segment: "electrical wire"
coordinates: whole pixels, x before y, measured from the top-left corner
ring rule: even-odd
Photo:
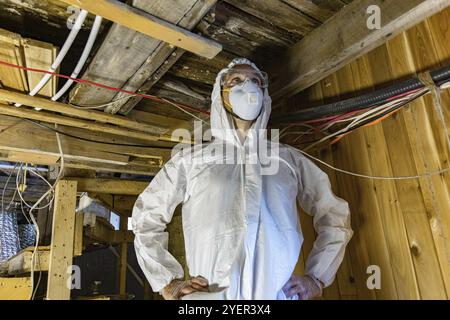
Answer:
[[[412,101],[426,94],[431,92],[430,88],[426,88],[424,89],[415,91],[406,95],[395,101],[394,100],[378,108],[376,112],[371,112],[371,117],[359,116],[355,117],[350,125],[346,127],[347,130],[351,128],[350,132],[360,127],[373,124],[378,122],[394,112],[396,112]],[[406,176],[376,176],[361,174],[338,168],[322,160],[317,158],[306,152],[306,149],[302,150],[302,149],[293,147],[293,148],[309,158],[337,172],[360,178],[375,180],[385,180],[389,181],[408,180],[427,178],[437,175],[441,175],[450,172],[450,167],[430,172],[428,172],[416,175]],[[446,129],[444,116],[441,105],[439,103],[435,106],[440,116],[439,118]],[[440,89],[450,87],[450,82],[446,82],[440,86]],[[450,138],[448,134],[446,134],[447,144],[450,152]],[[385,108],[387,104],[389,107]]]
[[[434,176],[435,175],[440,175],[444,173],[450,172],[450,168],[440,170],[412,176],[400,176],[396,177],[380,176],[374,176],[361,174],[349,171],[335,167],[329,164],[324,161],[317,158],[302,150],[298,148],[292,147],[304,155],[311,159],[312,159],[333,170],[342,173],[352,176],[356,177],[369,179],[374,180],[408,180],[417,179]]]

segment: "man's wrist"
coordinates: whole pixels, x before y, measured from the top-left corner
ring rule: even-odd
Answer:
[[[324,287],[324,284],[318,279],[314,276],[309,274],[306,275],[313,280],[313,281],[318,287],[322,291]]]

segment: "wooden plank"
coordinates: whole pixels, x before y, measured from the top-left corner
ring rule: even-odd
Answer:
[[[450,161],[450,151],[447,143],[444,129],[445,125],[440,120],[432,101],[432,97],[429,95],[416,101],[414,112],[405,113],[409,133],[412,140],[416,140],[414,157],[419,172],[432,171],[447,168]],[[426,179],[426,187],[422,191],[427,194],[433,209],[429,213],[428,218],[439,260],[447,298],[450,296],[450,266],[448,262],[450,258],[450,246],[447,240],[450,235],[450,219],[447,214],[450,210],[450,191],[448,187],[450,180],[450,173],[439,176],[435,176]],[[433,42],[427,23],[423,23],[406,32],[406,40],[410,47],[410,55],[409,66],[417,70],[426,70],[434,66],[438,58],[434,49]],[[423,42],[432,44],[424,47]],[[440,298],[445,299],[445,295]]]
[[[373,191],[375,187],[373,180],[366,180],[343,176],[342,179],[347,180],[352,180],[354,184],[353,189],[348,191],[351,195],[358,189],[358,194],[353,201],[352,216],[355,226],[354,244],[357,246],[355,258],[360,269],[355,272],[355,276],[358,282],[358,293],[361,298],[397,299],[397,297],[388,248],[384,236],[379,204]],[[367,150],[367,143],[363,133],[360,129],[342,140],[340,150],[343,155],[345,152],[345,158],[341,156],[336,162],[341,167],[354,172],[359,172],[371,175],[372,171]],[[357,72],[355,72],[356,64],[350,64],[336,74],[336,81],[332,84],[342,90],[356,91],[359,85]],[[369,265],[378,265],[383,271],[383,275],[381,278],[381,286],[382,290],[369,290],[366,285],[367,276],[366,270]],[[351,161],[348,159],[360,159],[357,161]],[[345,162],[340,162],[347,158]]]
[[[66,104],[49,100],[44,98],[34,97],[24,94],[3,89],[0,89],[0,100],[5,100],[18,103],[29,106],[59,113],[70,116],[77,117],[83,119],[91,120],[106,124],[110,124],[125,128],[132,129],[132,130],[145,132],[154,135],[158,135],[166,133],[167,130],[141,122],[133,120],[117,115],[111,115],[101,111],[82,109],[72,107]]]
[[[0,300],[29,300],[32,294],[31,277],[14,277],[8,278],[0,277]]]
[[[399,299],[408,300],[419,299],[420,295],[413,263],[412,258],[409,252],[410,245],[405,224],[399,193],[393,181],[380,181],[376,180],[374,183],[374,192],[377,198],[380,209],[380,214],[383,225],[383,231],[391,258],[391,264],[394,276],[395,285]],[[370,165],[373,173],[379,176],[394,176],[389,151],[386,145],[390,137],[386,139],[381,123],[362,130],[367,144],[366,148],[368,152]],[[385,77],[384,74],[389,74],[389,70],[383,70],[382,62],[385,58],[382,53],[378,58],[382,61],[377,61],[376,66],[371,70],[370,65],[374,65],[375,60],[372,56],[377,55],[378,51],[374,52],[357,60],[357,69],[359,85],[362,87],[369,87],[374,84],[374,78],[372,71],[380,77]]]
[[[143,11],[114,0],[98,0],[94,3],[86,0],[63,0],[65,3],[79,7],[92,13],[103,17],[114,22],[147,35],[151,37],[168,43],[188,51],[210,59],[216,56],[222,49],[221,45],[217,43],[199,36],[186,30],[149,14]]]
[[[8,275],[19,275],[31,272],[32,258],[34,247],[27,250],[23,250],[13,257],[8,260]],[[36,252],[34,256],[34,263],[33,272],[48,271],[49,265],[49,259],[50,253],[48,247],[40,248]]]
[[[21,38],[20,35],[1,29],[0,30],[0,59],[5,62],[21,66],[24,66],[24,60],[20,50],[20,42]],[[18,69],[14,69],[6,66],[0,65],[0,85],[1,86],[21,91],[28,91],[28,82],[26,76],[25,71]]]
[[[53,225],[52,232],[52,239],[50,251],[50,260],[48,276],[47,295],[47,300],[69,300],[71,290],[67,283],[71,276],[68,270],[72,264],[74,239],[75,215],[77,185],[77,181],[61,180],[56,185],[54,205]]]
[[[121,295],[125,295],[126,293],[126,287],[127,281],[126,283],[127,271],[127,251],[128,247],[127,242],[121,242],[119,245],[119,251],[118,270],[119,290],[119,294]],[[120,219],[120,230],[124,232],[128,231],[128,217],[126,216],[121,216]]]
[[[83,251],[83,221],[84,217],[83,213],[76,213],[75,219],[74,234],[74,244],[73,255],[74,257],[81,256]]]
[[[24,56],[26,67],[31,68],[46,70],[50,69],[51,66],[56,57],[56,48],[52,44],[31,39],[22,39],[21,44]],[[38,93],[39,96],[52,97],[56,92],[56,81],[57,77],[52,77]],[[32,89],[39,83],[43,75],[41,73],[31,72],[27,72],[27,76],[29,87]]]
[[[43,129],[34,126],[17,118],[2,116],[0,119],[0,150],[5,150],[13,153],[6,155],[8,159],[28,162],[39,164],[55,164],[60,157],[60,153],[57,143],[56,136],[53,132]],[[114,165],[125,165],[129,163],[129,156],[102,151],[98,151],[87,143],[71,140],[60,134],[61,144],[65,159],[72,161],[85,161],[107,163]],[[26,112],[25,108],[17,108],[8,106],[8,108],[13,108]],[[40,115],[41,112],[29,110]]]
[[[84,235],[92,242],[98,242],[112,244],[119,244],[125,242],[129,243],[134,241],[134,235],[132,231],[120,230],[116,231],[107,223],[102,222],[102,219],[97,218],[95,226],[93,227],[86,228]]]
[[[117,179],[101,179],[79,178],[70,178],[78,183],[78,190],[81,192],[104,193],[108,194],[129,195],[138,195],[143,192],[146,187],[148,186],[149,182],[143,181],[137,181]]]
[[[344,65],[370,51],[398,34],[450,5],[450,0],[406,0],[402,1],[358,0],[345,7],[321,26],[314,30],[298,43],[285,52],[284,56],[280,57],[274,65],[266,67],[271,76],[271,95],[274,100],[286,99],[336,71]],[[365,11],[371,5],[377,5],[381,8],[382,17],[381,30],[369,30],[366,25],[368,16]]]
[[[52,113],[32,110],[24,108],[18,108],[8,105],[0,104],[0,114],[40,121],[55,124],[53,123],[95,131],[102,132],[140,139],[146,141],[154,141],[159,139],[159,136],[151,135],[152,134],[132,130],[108,124],[99,123],[92,121],[62,116]]]
[[[175,48],[167,43],[161,42],[158,46],[145,61],[126,83],[122,88],[132,91],[148,92],[151,88],[170,68],[185,52],[183,49]],[[188,30],[192,30],[200,20],[215,4],[218,0],[201,0],[196,2],[181,19],[177,25]],[[119,111],[124,114],[126,114],[143,99],[140,97],[136,97],[126,100],[120,99],[125,96],[119,92],[112,100],[118,102],[106,108],[105,112],[115,113]]]
[[[155,176],[161,168],[158,166],[146,168],[141,166],[121,165],[123,166],[115,165],[102,164],[91,162],[74,162],[68,161],[65,163],[65,167],[70,168],[76,169],[91,170],[98,172],[113,172],[125,174],[136,174],[146,176]]]
[[[323,23],[331,17],[335,12],[329,8],[325,7],[323,3],[311,0],[283,0],[288,4],[297,9],[305,13],[311,17]],[[339,0],[335,2],[340,2]],[[331,1],[326,1],[329,2]]]
[[[320,24],[317,20],[313,19],[283,2],[278,0],[265,0],[263,6],[259,0],[226,0],[226,2],[240,9],[265,21],[266,23],[275,25],[288,31],[301,36],[306,35]]]
[[[138,197],[134,196],[115,195],[105,194],[93,193],[89,193],[89,197],[100,201],[104,206],[117,213],[124,216],[131,216],[133,207]]]

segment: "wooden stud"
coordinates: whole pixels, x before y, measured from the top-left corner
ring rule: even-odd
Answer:
[[[47,300],[69,300],[71,291],[70,286],[71,270],[74,245],[75,209],[76,203],[77,185],[77,181],[61,180],[56,185],[55,195],[51,246],[50,251],[50,260],[48,276],[47,295]]]
[[[127,253],[128,247],[127,242],[121,242],[119,245],[119,255],[120,255],[118,263],[119,295],[124,296],[125,296],[126,292],[126,288],[127,266]],[[125,233],[128,229],[128,217],[126,216],[120,216],[120,230]]]

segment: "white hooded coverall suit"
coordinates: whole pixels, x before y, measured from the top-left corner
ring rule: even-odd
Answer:
[[[345,252],[345,248],[352,235],[348,203],[334,195],[327,175],[298,151],[286,145],[278,144],[278,153],[276,157],[279,167],[275,174],[262,175],[260,164],[249,161],[249,148],[259,139],[265,139],[255,131],[265,129],[271,112],[271,100],[265,88],[262,110],[248,134],[243,144],[236,135],[226,135],[225,130],[234,129],[232,118],[223,107],[221,95],[221,76],[235,64],[248,64],[258,70],[255,65],[246,59],[236,59],[218,74],[212,94],[211,118],[212,142],[187,153],[179,152],[164,166],[138,198],[133,209],[132,224],[135,235],[134,243],[138,261],[153,290],[159,292],[174,279],[184,277],[183,268],[168,250],[168,234],[165,227],[171,220],[176,206],[182,203],[182,220],[187,265],[191,276],[202,276],[208,280],[211,292],[196,292],[181,299],[233,299],[258,300],[287,299],[282,289],[292,274],[298,260],[303,239],[298,214],[297,201],[308,214],[312,215],[317,237],[306,263],[306,273],[321,281],[326,287],[332,283]],[[204,156],[220,143],[245,153],[245,160],[240,163],[218,163]],[[198,157],[204,158],[196,164]]]

